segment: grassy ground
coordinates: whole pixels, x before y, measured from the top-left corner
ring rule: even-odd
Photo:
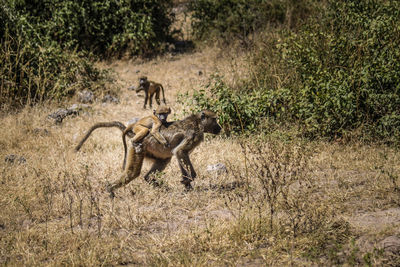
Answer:
[[[161,188],[155,188],[139,178],[118,191],[115,199],[111,201],[104,189],[106,182],[120,177],[123,153],[119,130],[103,129],[96,131],[77,154],[72,149],[86,130],[95,122],[117,120],[125,122],[132,118],[148,115],[152,110],[142,110],[143,99],[127,89],[130,85],[137,85],[138,76],[144,75],[164,85],[168,104],[173,108],[173,119],[182,118],[183,107],[175,101],[177,95],[200,87],[212,73],[219,71],[231,77],[242,74],[240,56],[229,57],[209,48],[201,52],[165,57],[146,62],[121,61],[103,65],[115,70],[122,89],[119,104],[92,104],[88,112],[76,117],[67,117],[61,125],[55,125],[45,117],[58,107],[51,105],[28,108],[17,114],[3,114],[0,119],[2,130],[0,134],[0,264],[7,265],[81,265],[228,266],[335,265],[399,265],[400,237],[400,203],[399,154],[396,148],[373,145],[294,141],[271,138],[238,139],[207,136],[205,140],[190,156],[199,175],[191,192],[184,192],[175,158],[158,179],[163,182]],[[219,174],[206,171],[207,165],[225,163],[229,172]],[[22,155],[27,162],[5,162],[5,157],[10,154]]]

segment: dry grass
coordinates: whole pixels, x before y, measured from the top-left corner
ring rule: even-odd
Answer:
[[[379,265],[400,263],[398,256],[382,249],[382,240],[388,237],[399,237],[400,205],[399,152],[394,148],[357,144],[345,145],[320,142],[304,144],[265,139],[256,144],[250,140],[226,139],[207,136],[205,142],[192,153],[191,157],[198,174],[193,191],[184,193],[175,158],[159,178],[164,184],[156,189],[139,178],[117,192],[117,197],[112,201],[104,189],[106,182],[117,179],[121,173],[122,147],[118,130],[104,129],[96,131],[79,153],[71,152],[78,139],[94,122],[116,120],[125,122],[131,118],[146,115],[151,111],[141,109],[143,99],[126,90],[129,85],[136,84],[139,76],[144,75],[165,85],[167,99],[178,119],[183,108],[175,102],[176,95],[200,87],[215,70],[226,74],[236,65],[238,74],[243,61],[221,56],[215,49],[190,54],[158,59],[147,62],[115,62],[110,65],[118,74],[122,89],[120,105],[94,104],[90,112],[74,118],[67,118],[60,127],[52,125],[45,117],[56,107],[52,106],[28,108],[17,114],[5,114],[1,117],[0,156],[0,263],[4,265],[129,265],[183,266],[230,265],[240,266],[287,265]],[[206,166],[219,162],[228,166],[228,173],[218,175],[206,171]],[[9,153],[26,157],[26,163],[8,163],[3,160]]]

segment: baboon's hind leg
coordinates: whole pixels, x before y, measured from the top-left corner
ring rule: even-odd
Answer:
[[[144,155],[144,151],[141,146],[143,145],[141,144],[137,144],[139,145],[133,146],[129,149],[128,154],[127,166],[124,172],[120,178],[109,185],[107,186],[107,190],[110,193],[111,197],[114,197],[114,190],[115,190],[127,184],[140,175],[141,170],[143,163]]]
[[[191,183],[197,176],[197,175],[191,162],[189,156],[186,152],[180,151],[176,154],[177,157],[179,166],[182,174],[182,178],[181,183],[185,186],[186,190],[188,190],[192,189]]]
[[[158,105],[160,105],[161,104],[160,99],[160,90],[158,90],[157,92],[156,90],[155,99]]]

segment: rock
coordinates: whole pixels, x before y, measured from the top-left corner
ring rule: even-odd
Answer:
[[[70,112],[68,109],[65,109],[61,108],[48,115],[47,118],[51,119],[55,122],[54,123],[58,124],[62,123],[63,119],[69,115],[70,115],[71,110]]]
[[[127,125],[133,124],[137,122],[138,120],[139,122],[139,118],[135,118],[137,117],[130,119],[127,123]]]
[[[89,105],[81,104],[73,104],[72,106],[66,109],[60,108],[47,116],[48,119],[52,119],[56,124],[58,124],[62,123],[63,119],[71,115],[79,115],[80,112],[84,109],[86,109],[90,107]]]
[[[78,92],[78,101],[82,103],[93,103],[94,99],[94,95],[93,92],[87,90],[83,90],[83,91]]]
[[[33,129],[33,134],[43,136],[49,136],[50,134],[50,132],[46,129],[38,128]]]
[[[74,104],[68,108],[66,109],[72,114],[79,115],[80,112],[85,109],[89,109],[90,107],[90,105],[84,104]]]
[[[203,74],[203,73],[200,69],[198,72],[199,77],[200,76],[204,75]]]
[[[26,159],[22,156],[19,156],[14,154],[10,154],[5,157],[5,162],[8,163],[12,164],[17,162],[18,164],[22,164],[26,163]]]
[[[220,174],[227,173],[227,169],[226,166],[222,163],[218,163],[213,165],[208,165],[206,169],[206,171],[210,172],[214,172],[218,174]]]
[[[133,85],[131,87],[130,85],[127,89],[131,91],[133,91],[137,88]]]
[[[108,94],[104,96],[102,100],[103,103],[112,103],[117,104],[119,103],[119,99]]]

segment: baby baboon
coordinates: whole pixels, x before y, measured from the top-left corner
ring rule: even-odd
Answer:
[[[135,148],[142,139],[150,133],[155,137],[157,141],[166,146],[168,146],[168,143],[162,135],[160,135],[159,130],[162,124],[165,124],[168,116],[171,112],[170,108],[166,106],[160,106],[155,110],[153,111],[153,115],[148,116],[141,119],[137,122],[129,125],[126,128],[123,132],[122,137],[124,148],[124,152],[123,169],[125,169],[126,157],[127,152],[126,139],[125,137],[128,133],[133,131],[135,135],[132,140],[132,144]]]
[[[192,189],[191,182],[195,179],[197,175],[188,155],[204,140],[204,133],[218,134],[221,130],[221,128],[217,121],[217,115],[213,112],[208,110],[204,110],[196,114],[191,115],[182,120],[168,123],[160,127],[160,132],[165,138],[169,144],[169,147],[162,145],[151,135],[147,135],[142,142],[142,148],[136,152],[134,146],[130,147],[128,154],[127,166],[124,173],[120,178],[109,185],[107,189],[113,195],[114,190],[127,184],[140,175],[144,157],[154,160],[153,164],[145,176],[145,180],[151,183],[156,182],[151,178],[153,174],[164,170],[174,154],[177,158],[182,175],[181,183],[185,185],[186,189]],[[78,150],[87,138],[85,135],[85,139],[80,142]],[[118,125],[114,126],[123,131]]]
[[[143,90],[144,90],[145,94],[145,100],[143,108],[147,108],[146,107],[147,102],[149,102],[150,109],[152,106],[152,99],[154,94],[155,94],[155,98],[158,105],[160,105],[160,91],[162,90],[164,104],[167,104],[166,103],[163,86],[159,83],[153,82],[154,81],[149,81],[146,76],[143,76],[139,78],[139,86],[135,89],[136,93],[138,93]]]

